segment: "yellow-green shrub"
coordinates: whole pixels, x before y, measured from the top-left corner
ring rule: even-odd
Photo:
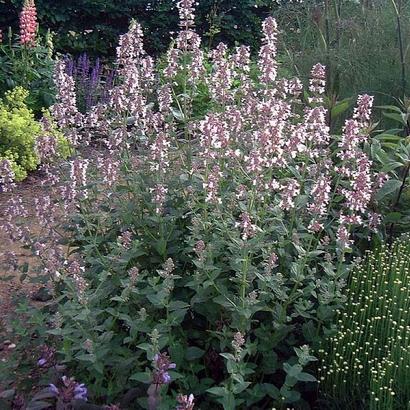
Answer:
[[[17,87],[5,94],[3,101],[0,101],[0,160],[5,159],[9,160],[15,176],[16,181],[21,181],[27,176],[27,172],[36,169],[40,161],[35,149],[36,138],[41,134],[42,130],[41,124],[36,120],[33,113],[26,105],[26,100],[29,94],[26,90],[21,87]],[[55,135],[58,141],[58,145],[62,157],[66,157],[70,154],[69,142],[61,135]]]

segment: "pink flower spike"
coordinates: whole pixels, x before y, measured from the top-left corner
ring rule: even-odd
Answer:
[[[32,48],[35,44],[36,33],[38,25],[37,22],[37,13],[35,4],[33,0],[25,0],[22,11],[20,15],[20,40],[21,44]]]

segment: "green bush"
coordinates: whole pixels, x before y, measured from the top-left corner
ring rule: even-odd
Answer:
[[[321,390],[328,402],[339,404],[331,408],[351,408],[377,410],[401,410],[409,408],[410,398],[410,353],[408,349],[410,342],[410,238],[406,236],[401,239],[397,239],[393,245],[384,245],[378,250],[368,253],[364,262],[354,269],[349,283],[347,304],[338,316],[338,331],[323,348],[323,362],[321,366]]]
[[[15,177],[17,181],[23,180],[27,175],[27,171],[35,170],[39,163],[39,159],[35,151],[35,142],[41,131],[41,126],[35,119],[33,113],[26,106],[25,101],[29,94],[29,92],[18,86],[12,91],[7,92],[5,96],[4,101],[0,103],[0,159],[6,159],[10,161]]]
[[[14,90],[6,92],[4,99],[0,104],[0,160],[6,159],[10,162],[16,181],[21,181],[27,176],[27,172],[36,169],[40,162],[40,159],[36,151],[36,140],[43,132],[41,124],[34,117],[34,113],[27,107],[26,102],[29,92],[20,87],[16,87]],[[70,151],[69,145],[66,139],[59,133],[55,129],[52,133],[57,139],[57,143],[59,154],[65,158],[69,155]]]

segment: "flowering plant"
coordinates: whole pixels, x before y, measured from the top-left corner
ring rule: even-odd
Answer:
[[[408,348],[410,334],[408,300],[410,289],[409,273],[410,265],[410,244],[408,235],[404,235],[389,245],[385,245],[374,251],[367,253],[365,259],[354,269],[350,278],[347,290],[348,299],[344,310],[338,313],[338,331],[324,343],[321,351],[322,361],[320,368],[322,399],[337,401],[342,407],[344,404],[375,409],[398,409],[405,408],[410,399],[409,381],[410,371],[410,356]]]
[[[36,169],[39,164],[41,159],[37,149],[37,144],[47,138],[55,142],[55,155],[65,158],[70,154],[70,148],[68,142],[65,137],[50,125],[47,126],[47,113],[42,122],[35,120],[33,112],[27,107],[26,102],[29,93],[21,87],[17,87],[11,91],[6,92],[4,100],[0,100],[0,181],[8,176],[9,172],[3,172],[4,165],[9,167],[15,181],[21,181],[27,176],[27,172]],[[2,192],[1,185],[0,186],[0,192]],[[4,164],[6,160],[8,165]]]
[[[81,112],[85,112],[89,110],[98,103],[107,103],[110,89],[111,89],[115,80],[115,71],[103,64],[98,57],[93,63],[88,54],[84,53],[76,59],[67,56],[65,60],[67,73],[69,76],[74,77],[78,107]]]
[[[168,408],[178,395],[181,406],[192,409],[194,396],[201,408],[212,408],[217,402],[225,409],[246,408],[305,403],[315,388],[313,351],[324,335],[332,330],[335,311],[345,300],[343,289],[351,254],[356,254],[355,240],[367,241],[381,222],[375,210],[374,194],[386,178],[376,173],[365,149],[370,142],[372,96],[360,95],[352,118],[347,120],[341,136],[330,135],[322,100],[325,84],[325,68],[318,63],[313,69],[306,102],[302,100],[302,85],[298,79],[278,79],[276,53],[278,30],[273,17],[263,22],[263,41],[255,74],[251,69],[249,48],[240,46],[231,54],[223,43],[206,56],[200,47],[201,40],[194,30],[194,1],[183,0],[178,3],[181,30],[167,54],[167,63],[160,75],[155,75],[155,63],[144,51],[141,26],[133,22],[128,33],[122,36],[117,51],[117,79],[107,103],[99,103],[84,115],[77,108],[74,81],[61,60],[56,66],[57,100],[51,111],[58,125],[74,145],[102,136],[108,151],[95,159],[77,158],[71,161],[70,180],[57,191],[65,211],[73,214],[68,228],[71,235],[69,258],[59,241],[46,245],[43,240],[32,244],[56,286],[60,324],[50,332],[64,341],[62,351],[66,363],[86,382],[92,395],[112,399],[131,387],[142,393],[136,401],[145,408]],[[193,102],[205,85],[209,101],[207,114],[198,117]],[[11,231],[15,219],[7,221]]]
[[[52,35],[49,31],[43,40],[37,34],[38,27],[34,0],[25,0],[20,16],[20,30],[19,35],[14,36],[10,28],[7,36],[0,36],[0,94],[15,87],[20,86],[30,91],[28,98],[28,105],[37,114],[41,113],[42,107],[49,107],[53,101],[53,84],[52,77],[54,61],[53,58],[53,48]]]

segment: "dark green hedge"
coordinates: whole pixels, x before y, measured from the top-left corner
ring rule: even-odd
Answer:
[[[57,33],[56,46],[59,50],[76,54],[85,51],[91,54],[100,55],[109,55],[113,53],[119,34],[126,32],[130,18],[135,17],[143,26],[147,37],[146,48],[150,53],[155,54],[163,52],[169,43],[171,33],[177,31],[178,15],[174,0],[36,0],[40,22],[43,29],[49,28]],[[213,43],[221,40],[233,46],[236,42],[248,44],[254,48],[258,45],[261,20],[273,11],[275,2],[270,0],[199,0],[197,8],[197,29],[203,35],[217,30],[211,30],[212,26],[218,27],[219,33],[204,37]],[[0,0],[0,26],[4,31],[8,25],[18,28],[18,16],[23,0]]]

